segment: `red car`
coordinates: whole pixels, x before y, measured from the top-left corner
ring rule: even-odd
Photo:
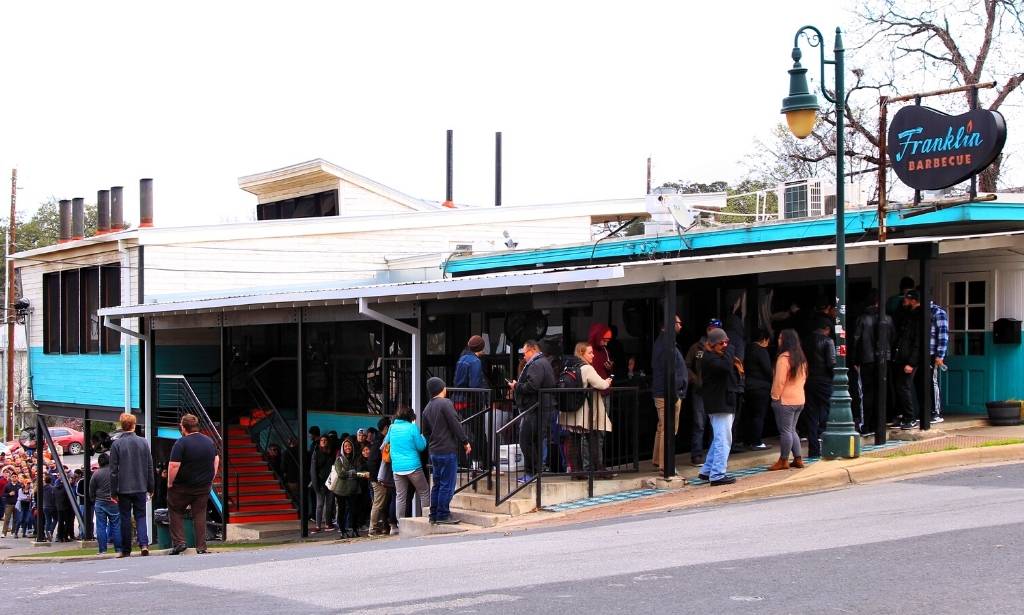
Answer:
[[[76,455],[84,453],[84,433],[67,427],[50,427],[49,430],[52,438],[55,444],[60,446],[66,454]],[[17,442],[8,443],[12,451],[22,447],[36,449],[36,432],[34,428],[23,430]]]

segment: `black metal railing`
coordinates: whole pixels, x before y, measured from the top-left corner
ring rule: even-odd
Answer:
[[[221,459],[224,459],[223,441],[218,424],[213,421],[185,376],[181,375],[157,375],[156,379],[157,383],[157,426],[177,426],[184,414],[192,414],[198,418],[200,432],[211,438]],[[227,498],[223,491],[222,481],[214,479],[212,494],[216,508],[222,515]]]
[[[279,483],[297,507],[299,503],[298,483],[300,456],[298,438],[291,425],[277,410],[269,412],[249,428],[249,436],[264,457]],[[269,452],[272,447],[276,447],[278,453],[275,457]]]
[[[479,480],[486,479],[488,489],[492,488],[492,459],[490,443],[490,425],[493,415],[491,400],[491,393],[490,389],[456,388],[448,387],[448,397],[453,403],[460,418],[460,422],[469,440],[472,452],[468,455],[463,451],[458,452],[458,472],[456,493],[470,487],[476,490]]]
[[[373,393],[370,397],[369,412],[393,417],[402,407],[411,407],[412,393],[412,360],[408,358],[389,358],[381,359],[379,381],[374,380]]]
[[[537,401],[525,410],[513,413],[511,404],[492,404],[491,440],[495,479],[495,504],[499,505],[535,483],[536,507],[542,507],[542,482],[545,477],[566,476],[588,481],[588,493],[593,497],[595,480],[613,478],[620,473],[639,472],[639,418],[638,389],[634,387],[614,387],[601,392],[591,388],[570,389],[564,388],[542,390]]]

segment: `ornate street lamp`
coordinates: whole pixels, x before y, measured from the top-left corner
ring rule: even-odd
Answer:
[[[801,36],[805,36],[810,46],[819,48],[821,64],[821,94],[836,106],[836,240],[836,276],[837,316],[835,328],[837,363],[834,373],[832,395],[827,427],[822,436],[822,457],[827,458],[857,458],[861,451],[861,435],[854,429],[846,363],[846,294],[845,229],[844,116],[845,98],[844,75],[844,52],[840,28],[836,28],[834,60],[825,60],[824,37],[815,26],[804,26],[796,32],[792,53],[793,67],[790,71],[790,95],[784,98],[782,111],[785,115],[791,132],[799,139],[806,138],[812,131],[820,108],[816,96],[809,92],[806,76],[807,70],[799,63],[802,55],[799,45]],[[825,65],[834,65],[835,97],[831,96],[825,88]]]

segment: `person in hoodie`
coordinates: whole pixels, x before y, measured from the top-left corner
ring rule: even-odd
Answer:
[[[443,379],[432,377],[427,380],[426,386],[431,398],[422,413],[422,432],[428,443],[428,451],[433,472],[433,482],[430,493],[430,522],[438,524],[457,524],[460,520],[452,519],[450,513],[450,503],[454,495],[458,473],[458,450],[463,449],[468,458],[472,450],[471,444],[462,426],[453,404],[447,397],[447,389]]]
[[[688,371],[689,393],[691,412],[691,465],[702,466],[704,462],[704,436],[707,420],[702,393],[702,375],[703,357],[706,347],[707,337],[714,329],[722,330],[722,323],[718,318],[713,318],[706,324],[706,333],[689,348],[685,357],[685,361]]]
[[[472,335],[455,366],[454,388],[485,389],[489,388],[485,375],[481,358],[484,354],[485,346],[484,339],[479,335]],[[487,397],[477,392],[452,392],[451,399],[455,410],[461,418],[469,418],[485,409]],[[482,421],[475,420],[466,425],[467,433],[473,448],[482,454],[487,452],[487,440]]]
[[[350,438],[344,438],[341,443],[337,458],[333,464],[333,471],[337,478],[332,486],[331,491],[335,497],[339,532],[342,538],[358,537],[358,515],[357,510],[360,485],[358,479],[367,477],[361,454],[356,452],[353,442]]]
[[[746,428],[743,433],[744,442],[750,449],[761,450],[768,448],[762,439],[765,416],[770,406],[771,400],[770,393],[773,380],[773,370],[768,348],[771,333],[762,328],[757,333],[753,342],[748,346],[744,360],[745,376],[744,392]]]
[[[317,447],[311,456],[310,471],[312,486],[316,494],[316,502],[315,517],[316,527],[313,531],[318,532],[330,529],[334,517],[335,501],[334,495],[328,489],[325,484],[330,474],[335,458],[335,451],[332,447],[329,436],[324,435],[319,438]]]

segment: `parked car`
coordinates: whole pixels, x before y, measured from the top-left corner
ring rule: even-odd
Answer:
[[[76,455],[84,453],[84,433],[80,431],[66,427],[57,426],[49,428],[51,436],[55,444],[68,454]],[[36,449],[36,428],[24,429],[19,437],[18,444],[22,447],[28,449]]]

